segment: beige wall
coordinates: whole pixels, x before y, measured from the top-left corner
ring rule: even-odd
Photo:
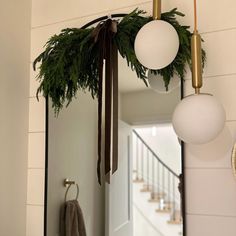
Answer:
[[[174,89],[171,93],[167,94],[163,94],[155,92],[155,91],[150,89],[150,90],[139,91],[135,92],[125,93],[121,94],[121,118],[126,122],[131,125],[158,124],[156,123],[170,122],[171,120],[172,114],[176,105],[177,105],[180,100],[180,89]]]
[[[0,1],[0,27],[1,31],[0,40],[0,102],[1,109],[0,122],[0,150],[1,148],[0,181],[1,185],[0,192],[0,235],[9,236],[16,235],[21,236],[25,236],[26,227],[26,203],[27,181],[27,144],[28,116],[29,70],[28,64],[30,59],[30,0],[15,1]]]
[[[199,29],[205,40],[204,47],[207,51],[208,57],[207,67],[204,76],[206,78],[204,90],[212,93],[218,97],[225,106],[227,115],[227,127],[221,136],[214,142],[205,146],[199,147],[186,146],[186,176],[187,184],[186,188],[187,194],[187,236],[210,236],[208,235],[221,236],[223,235],[232,236],[236,235],[236,202],[235,204],[236,195],[235,180],[232,175],[230,165],[230,151],[234,137],[236,128],[236,108],[235,103],[236,69],[235,65],[236,59],[236,17],[235,12],[236,4],[235,0],[216,1],[212,0],[205,1],[199,0]],[[43,46],[49,37],[63,28],[68,27],[78,27],[92,19],[105,14],[115,12],[127,12],[139,5],[150,12],[151,6],[150,2],[133,0],[119,1],[112,1],[98,0],[93,2],[72,0],[61,2],[54,0],[49,1],[45,0],[39,1],[33,0],[32,23],[32,42],[31,61],[43,50]],[[192,1],[172,0],[167,1],[163,1],[163,9],[169,9],[177,6],[182,11],[186,13],[186,17],[181,21],[187,25],[192,25],[193,7]],[[32,229],[30,236],[42,236],[41,231],[33,230],[33,225],[42,228],[37,219],[42,219],[42,212],[43,206],[36,204],[41,203],[42,199],[32,199],[34,205],[30,212],[35,215],[33,222],[30,224]],[[33,170],[34,183],[43,183],[42,171]],[[186,82],[186,95],[191,91],[191,85],[189,79]],[[34,97],[30,103],[33,111],[38,109]],[[41,121],[34,124],[38,126]],[[33,197],[37,198],[38,194]],[[38,162],[36,166],[40,166]]]

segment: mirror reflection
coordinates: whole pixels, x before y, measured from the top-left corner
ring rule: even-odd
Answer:
[[[48,236],[61,235],[66,223],[73,227],[79,227],[74,221],[77,217],[80,223],[84,221],[87,235],[126,236],[175,236],[183,234],[180,191],[181,187],[180,181],[182,168],[181,163],[181,146],[173,130],[171,123],[171,118],[173,111],[181,96],[180,86],[176,86],[173,90],[168,93],[163,92],[163,87],[161,93],[145,85],[127,65],[125,59],[119,58],[119,167],[118,171],[111,177],[110,184],[104,184],[104,178],[102,186],[98,184],[96,175],[97,167],[97,101],[92,99],[89,93],[80,93],[75,100],[56,117],[49,101],[48,109],[48,169],[46,231]],[[67,203],[66,208],[72,216],[66,219],[65,208],[65,201],[75,201],[77,197],[77,183],[79,188],[78,205],[72,206],[70,210]],[[64,185],[64,179],[70,180],[69,185]],[[72,215],[73,209],[77,209],[79,213]]]
[[[134,231],[133,235],[176,235],[180,235],[182,231],[181,204],[180,195],[178,189],[179,181],[181,170],[180,155],[181,157],[181,148],[175,133],[170,123],[164,123],[151,126],[135,128],[133,132],[133,171],[134,175],[133,188],[133,197]]]

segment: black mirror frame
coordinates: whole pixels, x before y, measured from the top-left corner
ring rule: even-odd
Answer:
[[[44,236],[47,236],[47,216],[48,188],[48,162],[49,154],[48,156],[49,146],[49,138],[48,140],[49,132],[49,99],[47,96],[45,99],[45,176],[44,197]],[[185,150],[185,145],[183,141],[181,141],[181,163],[182,167],[181,186],[182,192],[181,196],[182,204],[182,209],[183,215],[182,213],[183,225],[183,236],[187,236],[186,211],[186,201],[185,180],[185,153],[184,148]],[[108,16],[105,16],[98,18],[88,23],[82,27],[80,28],[86,28],[100,21],[105,20],[109,17]],[[181,99],[185,98],[184,97],[184,81],[185,80],[181,79],[181,84],[180,88],[181,92]],[[128,14],[114,14],[110,16],[113,18],[126,16]]]

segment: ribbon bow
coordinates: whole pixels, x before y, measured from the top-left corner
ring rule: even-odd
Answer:
[[[97,171],[98,181],[101,185],[101,166],[102,156],[101,152],[102,148],[102,115],[103,79],[103,71],[104,59],[105,61],[105,161],[105,178],[106,182],[110,183],[110,179],[111,165],[112,167],[112,174],[117,170],[118,166],[118,50],[116,46],[113,41],[113,39],[117,31],[117,21],[109,19],[104,22],[100,22],[95,28],[92,33],[92,37],[94,37],[94,41],[99,44],[99,73],[98,96],[98,152]],[[110,151],[112,146],[112,152]]]

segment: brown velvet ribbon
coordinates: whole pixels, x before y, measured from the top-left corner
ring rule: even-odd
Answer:
[[[97,26],[93,31],[92,35],[94,38],[95,43],[99,43],[99,74],[98,97],[98,152],[97,171],[98,181],[101,185],[101,173],[102,151],[102,113],[103,109],[102,105],[103,89],[103,73],[104,59],[105,61],[105,151],[104,155],[105,171],[105,178],[106,182],[110,183],[110,179],[111,165],[112,167],[112,174],[117,170],[118,166],[118,50],[116,46],[113,41],[114,36],[117,31],[117,21],[109,19],[104,22],[100,22]]]

